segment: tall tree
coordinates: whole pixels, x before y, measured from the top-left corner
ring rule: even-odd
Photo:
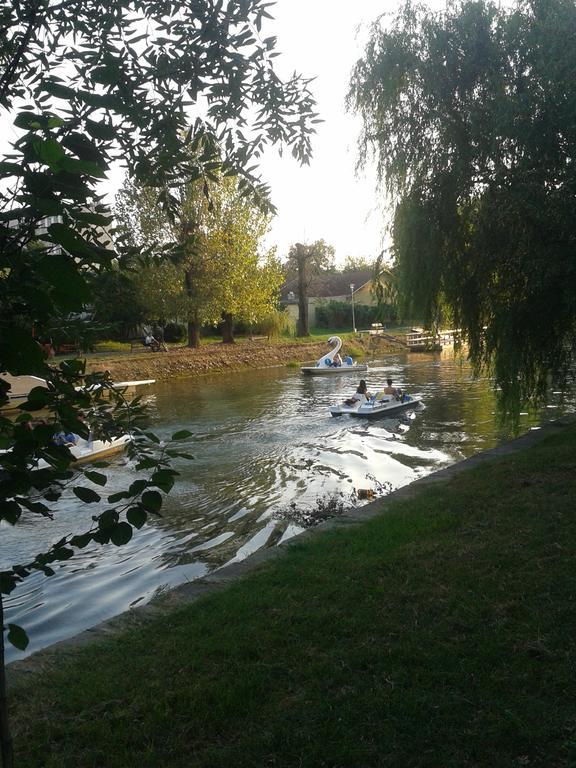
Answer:
[[[151,247],[153,243],[164,242],[180,236],[183,249],[176,264],[150,265],[143,269],[144,284],[153,290],[143,294],[151,299],[151,307],[157,304],[161,294],[170,303],[172,316],[186,317],[189,330],[189,346],[198,346],[201,325],[216,325],[222,321],[224,326],[223,341],[233,343],[233,319],[255,324],[273,308],[282,273],[274,258],[262,251],[262,240],[269,227],[269,215],[247,197],[241,197],[236,177],[224,177],[212,191],[209,202],[203,193],[202,185],[195,181],[176,190],[180,200],[179,221],[172,221],[157,208],[158,191],[140,187],[127,180],[117,198],[116,216],[134,243]],[[163,291],[153,289],[162,280],[166,280]]]
[[[395,207],[393,235],[399,285],[403,298],[431,322],[445,307],[466,336],[475,367],[493,370],[505,404],[514,410],[523,399],[542,399],[551,376],[561,387],[569,384],[576,336],[576,237],[573,224],[576,140],[576,46],[576,7],[572,0],[529,0],[501,6],[479,0],[451,3],[440,13],[406,2],[391,23],[375,22],[364,56],[354,70],[348,102],[363,117],[364,127],[360,142],[362,161],[376,155],[379,176]]]
[[[308,292],[311,276],[321,271],[330,270],[334,264],[335,249],[323,240],[319,240],[309,245],[298,243],[290,248],[288,256],[288,268],[296,271],[298,278],[298,288],[299,316],[297,326],[297,336],[302,337],[309,336],[308,301]]]
[[[31,391],[20,420],[0,419],[0,520],[16,525],[23,514],[52,516],[70,478],[71,453],[52,444],[56,423],[87,437],[83,415],[97,399],[95,412],[107,434],[132,428],[133,408],[127,412],[107,407],[100,394],[111,385],[106,375],[86,375],[82,361],[67,361],[55,369],[47,363],[34,339],[34,329],[45,327],[58,315],[81,310],[91,298],[87,275],[108,268],[115,259],[135,256],[130,244],[116,251],[101,241],[101,227],[110,224],[110,214],[95,185],[106,176],[111,162],[119,160],[141,184],[161,189],[159,202],[171,216],[177,201],[170,190],[183,179],[202,179],[206,196],[216,171],[237,173],[242,191],[264,204],[268,191],[251,169],[266,143],[286,144],[301,162],[308,162],[314,103],[306,82],[297,76],[282,83],[271,63],[276,39],[259,37],[263,22],[269,15],[265,0],[228,1],[196,0],[192,3],[157,0],[69,0],[53,3],[46,0],[1,1],[0,6],[0,107],[5,121],[10,115],[17,138],[0,167],[0,371],[13,374],[32,373],[45,377],[49,386]],[[170,491],[175,472],[169,466],[169,448],[154,449],[139,433],[133,450],[138,469],[150,472],[148,480],[138,480],[124,491],[109,496],[105,511],[93,516],[94,524],[84,536],[66,536],[29,562],[13,565],[0,574],[0,746],[4,768],[12,766],[12,749],[7,715],[3,651],[5,638],[22,648],[28,642],[24,630],[5,621],[2,599],[35,569],[50,576],[54,562],[67,559],[89,542],[124,544],[150,513],[158,514],[163,500],[159,491]],[[106,473],[87,470],[72,490],[83,503],[98,503],[101,495],[81,483],[106,484]],[[49,423],[26,430],[27,413],[45,407],[50,413]],[[0,375],[0,406],[8,400],[9,383]],[[47,469],[36,468],[40,455],[47,461]]]

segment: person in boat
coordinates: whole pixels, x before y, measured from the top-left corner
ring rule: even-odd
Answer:
[[[387,385],[382,392],[386,395],[391,395],[399,399],[401,395],[401,390],[393,386],[393,382],[391,378],[387,378]]]
[[[339,353],[336,353],[336,354],[333,359],[332,364],[335,367],[341,367],[342,365],[342,359]]]
[[[52,442],[57,446],[65,446],[76,445],[78,440],[78,436],[74,433],[70,432],[66,432],[62,430],[62,431],[55,433],[52,438]]]
[[[345,405],[352,406],[358,403],[362,404],[370,399],[367,390],[367,385],[365,380],[361,380],[355,394],[350,398],[344,401]]]

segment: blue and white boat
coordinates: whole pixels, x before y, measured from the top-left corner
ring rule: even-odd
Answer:
[[[318,360],[314,366],[307,366],[301,367],[301,372],[305,375],[319,376],[347,374],[352,376],[358,373],[367,372],[368,365],[355,363],[350,355],[343,359],[341,364],[335,364],[334,359],[343,345],[340,337],[334,335],[328,339],[328,344],[332,344],[335,346],[329,352]]]

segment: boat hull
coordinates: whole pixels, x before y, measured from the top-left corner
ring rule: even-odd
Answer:
[[[416,397],[404,402],[396,401],[387,403],[382,405],[367,403],[358,407],[352,407],[344,405],[334,406],[330,408],[331,415],[335,417],[346,415],[363,418],[381,418],[387,415],[394,415],[412,409],[421,404],[421,398]]]
[[[366,372],[369,367],[365,364],[352,364],[354,365],[330,366],[320,367],[310,366],[302,367],[301,370],[302,374],[312,376],[327,376],[347,374],[352,375],[356,373]]]
[[[131,439],[129,435],[124,435],[108,441],[99,440],[87,441],[80,439],[78,444],[68,446],[70,451],[74,457],[73,465],[97,461],[118,453],[124,450]],[[43,459],[39,459],[37,466],[38,469],[48,468],[49,464]]]

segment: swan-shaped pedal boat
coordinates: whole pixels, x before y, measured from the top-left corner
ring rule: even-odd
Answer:
[[[334,348],[328,353],[319,359],[314,366],[307,366],[301,367],[301,372],[306,375],[320,376],[329,375],[347,374],[365,372],[369,369],[366,364],[353,363],[352,357],[348,356],[343,359],[341,365],[334,364],[334,359],[336,355],[342,347],[342,339],[337,336],[333,336],[328,339],[328,344],[335,344]]]
[[[332,416],[340,416],[348,414],[352,416],[367,418],[380,417],[390,414],[390,415],[413,409],[422,403],[421,397],[413,397],[405,394],[398,398],[394,395],[374,396],[363,402],[359,401],[352,405],[342,404],[330,407],[330,412]]]

